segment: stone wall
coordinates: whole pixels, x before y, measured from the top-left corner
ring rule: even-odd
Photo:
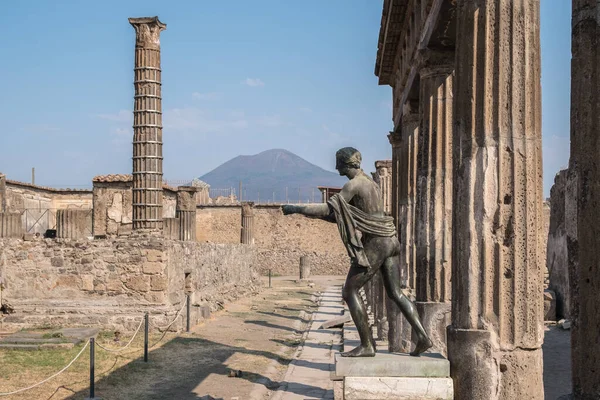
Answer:
[[[280,206],[254,206],[254,237],[257,254],[257,270],[262,274],[266,274],[270,268],[274,274],[285,275],[297,275],[299,271],[299,261],[301,256],[308,256],[311,266],[311,275],[345,275],[348,271],[350,262],[345,249],[340,239],[336,224],[317,219],[308,218],[297,214],[286,216],[282,214]],[[207,241],[213,243],[240,243],[241,225],[241,206],[205,206],[197,208],[197,241]]]
[[[194,322],[200,318],[200,307],[213,311],[228,300],[256,291],[258,287],[257,275],[253,269],[256,256],[253,248],[240,245],[219,245],[168,240],[134,233],[130,236],[101,240],[37,239],[30,241],[11,239],[0,239],[0,274],[5,280],[4,300],[14,308],[15,313],[4,317],[4,323],[16,326],[63,325],[99,325],[104,327],[128,330],[135,328],[144,312],[150,312],[154,326],[163,326],[172,320],[178,310],[182,308],[186,293],[184,283],[185,273],[190,273],[195,283],[191,295],[194,302]],[[180,328],[185,320],[181,318],[173,327]]]

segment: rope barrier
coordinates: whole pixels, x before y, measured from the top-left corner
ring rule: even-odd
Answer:
[[[120,348],[116,349],[111,349],[104,346],[97,342],[95,342],[96,345],[104,350],[109,352],[118,353],[124,350],[128,347],[130,346],[134,339],[137,335],[144,322],[145,318],[143,316],[142,319],[140,323],[128,343],[124,346]]]
[[[9,392],[0,393],[0,397],[12,395],[32,389],[45,383],[64,372],[78,359],[90,343],[89,338],[88,340],[78,354],[62,369],[56,373],[40,382],[28,387]],[[113,353],[119,353],[129,347],[139,332],[145,320],[145,317],[143,317],[128,343],[123,347],[116,349],[112,349],[95,342],[95,344],[104,350]],[[175,318],[167,325],[162,327],[154,326],[158,329],[164,331],[160,339],[150,346],[148,347],[150,348],[155,346],[162,341],[169,329],[176,321],[186,306],[188,301],[187,295],[180,310],[176,313]]]
[[[70,363],[61,370],[53,375],[40,382],[25,388],[20,389],[10,392],[0,393],[0,396],[6,396],[15,394],[29,390],[38,386],[46,382],[59,375],[69,368],[80,356],[87,347],[90,342],[89,339],[81,350]]]

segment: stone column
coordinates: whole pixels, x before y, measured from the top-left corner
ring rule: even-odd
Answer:
[[[308,257],[309,256],[301,256],[300,258],[299,271],[299,276],[300,280],[306,280],[310,278],[310,261]]]
[[[399,222],[400,209],[399,204],[399,182],[400,176],[403,172],[400,166],[402,161],[400,158],[401,136],[401,132],[389,132],[388,139],[392,147],[391,194],[391,214],[393,218],[399,234],[400,229]]]
[[[242,211],[241,209],[242,216],[241,239],[241,244],[254,244],[253,228],[254,210],[254,202],[242,202]]]
[[[456,399],[543,399],[542,369],[543,313],[543,270],[539,248],[539,233],[542,227],[541,212],[542,194],[540,48],[540,0],[462,0],[457,3],[457,35],[454,89],[453,194],[452,324],[448,331],[448,351]]]
[[[66,209],[60,209],[56,211],[56,220],[57,238],[81,239],[92,235],[92,210]]]
[[[573,398],[578,399],[597,399],[600,395],[600,297],[598,293],[600,286],[600,194],[600,171],[598,163],[598,156],[600,149],[600,107],[599,94],[600,84],[598,80],[600,76],[600,3],[589,0],[573,0],[572,5],[572,44],[571,81],[571,157],[569,169],[576,175],[577,201],[577,244],[571,248],[578,253],[578,260],[570,269],[572,331],[571,333]]]
[[[194,186],[179,186],[177,189],[176,216],[179,220],[179,240],[188,241],[196,241],[196,212],[197,204],[196,195],[198,188]]]
[[[403,106],[403,113],[401,123],[401,132],[397,154],[397,163],[392,164],[397,170],[397,184],[397,192],[398,199],[395,203],[398,211],[398,218],[397,222],[398,236],[401,244],[399,273],[404,292],[410,298],[414,300],[415,278],[414,216],[414,201],[415,197],[417,140],[419,125],[418,102],[410,101]],[[411,350],[411,335],[412,329],[395,304],[386,296],[387,319],[389,323],[388,340],[389,350],[393,352],[407,352]],[[398,133],[394,133],[390,139],[396,141]]]
[[[160,45],[159,38],[160,32],[166,29],[166,25],[160,22],[156,16],[145,18],[129,18],[129,21],[135,29],[136,33],[134,80],[135,94],[134,98],[133,180],[133,229],[161,229],[163,221],[162,198],[163,194],[162,189],[162,116],[161,93]]]
[[[0,213],[7,212],[6,207],[7,209],[6,202],[6,177],[5,175],[0,173]]]
[[[417,186],[415,210],[416,274],[416,305],[425,329],[434,343],[432,351],[446,355],[446,329],[450,322],[452,230],[452,136],[453,114],[452,76],[454,68],[454,51],[436,52],[426,50],[421,54],[423,58],[420,73],[420,110],[421,120],[419,134],[417,169]]]

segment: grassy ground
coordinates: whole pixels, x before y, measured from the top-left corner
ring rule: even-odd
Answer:
[[[226,399],[237,396],[241,399],[263,397],[270,389],[276,389],[298,344],[311,312],[317,305],[311,301],[312,294],[324,286],[318,283],[315,288],[283,278],[273,279],[273,289],[265,288],[261,294],[228,305],[206,322],[195,327],[190,334],[168,334],[161,343],[151,350],[148,363],[142,362],[143,336],[142,331],[127,350],[118,354],[110,353],[96,347],[96,396],[105,399],[196,399],[205,395]],[[36,383],[60,370],[78,354],[83,346],[79,345],[71,349],[48,349],[36,351],[0,350],[0,392],[7,392]],[[32,390],[0,399],[81,399],[89,395],[89,352],[87,348],[79,359],[63,374]],[[99,343],[112,348],[128,343],[131,334],[123,335],[119,344],[114,343],[114,332],[102,332],[97,339]],[[151,334],[150,344],[160,339],[161,335]]]

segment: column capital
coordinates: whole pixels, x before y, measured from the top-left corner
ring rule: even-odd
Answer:
[[[422,78],[434,75],[447,75],[452,73],[455,68],[455,50],[440,50],[424,49],[419,51],[417,56],[420,76]]]
[[[402,137],[401,132],[398,132],[390,131],[388,135],[387,135],[389,142],[392,146],[392,148],[394,148],[400,146],[402,139]]]
[[[160,49],[160,39],[159,41],[160,32],[166,29],[166,24],[160,22],[157,16],[153,17],[129,18],[128,20],[134,28],[136,32],[136,47]]]

